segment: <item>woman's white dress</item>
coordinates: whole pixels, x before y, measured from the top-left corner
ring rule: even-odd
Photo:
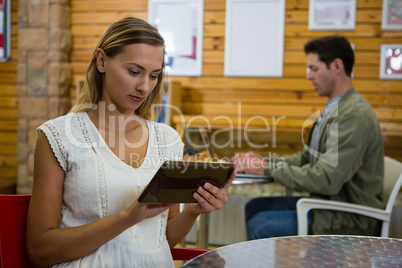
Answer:
[[[177,132],[167,125],[146,121],[149,131],[148,147],[145,159],[140,168],[134,168],[124,162],[110,150],[95,126],[85,112],[81,113],[71,113],[46,122],[37,129],[45,133],[55,155],[66,174],[64,185],[63,203],[60,227],[65,228],[83,225],[125,209],[133,203],[151,179],[163,161],[168,159],[177,160],[182,158],[183,150],[183,144]],[[84,258],[67,263],[58,264],[54,267],[174,267],[166,237],[166,230],[168,210],[153,218],[147,219],[125,231]],[[130,161],[137,161],[134,155]]]

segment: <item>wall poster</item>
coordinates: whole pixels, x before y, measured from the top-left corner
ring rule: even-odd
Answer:
[[[402,0],[385,0],[383,1],[382,22],[382,29],[385,30],[402,30]]]
[[[225,47],[224,70],[225,76],[267,77],[283,77],[283,71],[284,28],[285,8],[285,0],[226,0],[226,14]]]
[[[310,0],[309,5],[309,30],[354,30],[356,22],[356,0]]]
[[[11,52],[11,47],[10,42],[11,44],[10,21],[11,12],[10,5],[10,0],[0,0],[0,62],[2,62],[6,61],[10,58]]]
[[[203,0],[149,0],[148,16],[148,20],[150,24],[156,27],[165,40],[167,54],[165,59],[166,67],[166,71],[169,76],[200,76],[202,72],[203,13]]]
[[[397,45],[395,44],[382,44],[381,47],[381,51],[380,74],[380,79],[397,79],[402,80],[402,44]]]

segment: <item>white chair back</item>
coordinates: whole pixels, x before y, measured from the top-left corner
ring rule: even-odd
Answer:
[[[384,173],[383,196],[383,200],[386,205],[386,211],[391,212],[397,196],[401,187],[402,183],[402,163],[398,161],[387,156],[385,156],[384,161]]]
[[[308,230],[307,213],[311,210],[316,209],[333,210],[353,213],[370,217],[382,221],[381,237],[388,237],[392,210],[397,196],[402,185],[402,163],[389,157],[385,156],[384,160],[385,166],[383,189],[383,199],[386,204],[385,210],[350,203],[309,198],[302,198],[298,200],[297,205],[298,235],[307,235]]]

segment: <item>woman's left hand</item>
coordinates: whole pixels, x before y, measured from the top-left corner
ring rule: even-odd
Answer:
[[[203,187],[199,186],[193,196],[198,203],[189,204],[185,207],[188,207],[198,214],[202,214],[209,213],[222,208],[224,204],[229,200],[227,196],[229,188],[237,174],[236,170],[234,170],[226,181],[222,188],[217,187],[209,183],[205,183]]]

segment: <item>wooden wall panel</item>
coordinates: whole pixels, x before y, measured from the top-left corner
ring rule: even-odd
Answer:
[[[18,30],[17,26],[18,20],[18,0],[11,0],[11,56],[9,60],[5,62],[0,62],[0,193],[8,193],[15,192],[15,185],[17,178],[17,162],[16,158],[17,146],[17,113],[17,61],[18,56],[17,49]]]
[[[245,116],[258,115],[286,115],[288,120],[299,120],[308,116],[318,109],[322,109],[327,99],[317,96],[310,82],[305,77],[306,68],[305,63],[306,58],[303,52],[303,45],[310,39],[325,35],[338,34],[345,35],[355,45],[356,57],[356,64],[354,72],[354,85],[372,105],[379,118],[383,130],[386,153],[392,157],[402,160],[402,80],[379,80],[380,44],[402,44],[402,31],[381,31],[382,0],[357,0],[356,23],[356,31],[308,31],[308,0],[286,0],[284,55],[284,70],[282,78],[225,77],[223,74],[225,33],[225,0],[204,0],[203,73],[201,77],[169,77],[182,84],[182,111],[187,114],[203,114],[211,116],[226,114],[235,117],[239,101]],[[75,85],[84,75],[94,47],[100,36],[111,22],[127,16],[136,16],[146,20],[148,1],[79,1],[71,0],[71,7],[73,49],[71,55],[73,74],[71,95],[75,97]],[[290,153],[301,148],[297,141],[302,139],[287,131],[280,134],[283,139],[275,152],[283,152]],[[267,138],[262,135],[256,140]],[[235,147],[227,150],[235,152]],[[242,146],[236,149],[246,149]]]

